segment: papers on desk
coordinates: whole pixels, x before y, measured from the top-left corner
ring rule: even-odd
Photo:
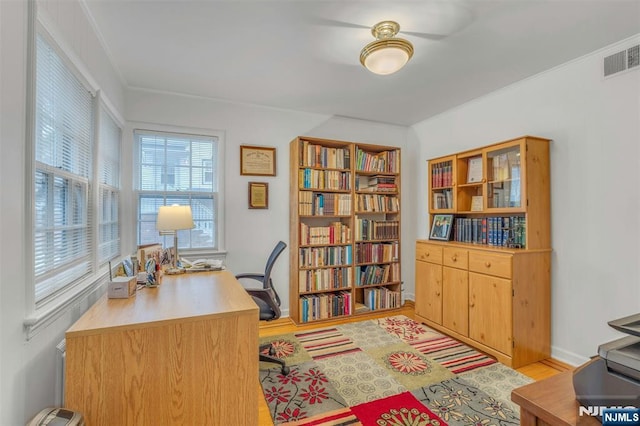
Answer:
[[[184,267],[186,272],[195,272],[216,271],[223,270],[224,266],[221,259],[199,259],[194,261],[190,261],[184,258],[180,260],[183,267]]]

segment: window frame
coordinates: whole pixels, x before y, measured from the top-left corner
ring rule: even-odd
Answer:
[[[196,248],[180,248],[180,253],[186,257],[207,257],[224,258],[226,254],[225,246],[224,217],[224,204],[225,170],[224,166],[225,146],[225,132],[220,130],[199,128],[189,128],[176,126],[136,122],[130,123],[132,142],[132,149],[134,153],[134,170],[137,170],[141,163],[137,133],[145,134],[174,135],[178,137],[196,137],[217,139],[217,152],[215,163],[218,185],[218,191],[213,193],[193,191],[185,191],[171,192],[172,195],[203,194],[213,194],[215,218],[214,223],[217,240],[214,247]],[[139,202],[141,194],[157,194],[164,191],[155,191],[140,190],[140,175],[134,171],[132,178],[135,208],[134,230],[135,236],[134,244],[138,244],[139,224],[138,216],[139,208]],[[179,235],[179,242],[183,239]]]
[[[110,263],[106,261],[102,263],[98,262],[99,223],[98,200],[98,170],[97,166],[100,138],[99,134],[100,124],[99,113],[102,108],[109,115],[120,130],[120,149],[119,192],[123,189],[121,184],[122,168],[122,138],[125,120],[119,114],[111,101],[104,94],[81,61],[44,15],[37,15],[36,5],[32,6],[29,15],[27,84],[27,122],[25,156],[25,184],[29,192],[25,198],[26,224],[25,273],[26,313],[24,321],[26,340],[30,339],[82,300],[86,303],[92,304],[103,293],[97,290],[108,280]],[[91,239],[89,243],[89,272],[79,279],[73,280],[40,300],[36,299],[35,256],[35,174],[39,167],[36,161],[36,80],[37,76],[36,47],[37,36],[41,36],[56,53],[65,66],[92,96],[92,107],[93,114],[91,135],[93,147],[90,160],[91,171],[87,180],[87,218],[91,231]],[[121,204],[118,210],[118,231],[121,236],[123,230],[122,209]],[[120,238],[119,252],[110,258],[115,259],[122,256],[122,239]],[[65,172],[56,172],[53,174],[65,177]]]

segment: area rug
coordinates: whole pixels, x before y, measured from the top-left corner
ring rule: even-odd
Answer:
[[[366,426],[479,425],[519,425],[519,410],[509,399],[511,389],[533,382],[530,378],[461,343],[407,317],[400,315],[287,334],[261,338],[261,344],[272,343],[277,356],[285,360],[290,369],[288,376],[281,375],[279,365],[260,362],[260,378],[263,391],[275,425],[362,425]]]

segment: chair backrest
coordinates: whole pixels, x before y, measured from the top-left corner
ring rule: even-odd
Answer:
[[[278,257],[284,250],[288,245],[282,241],[279,241],[273,250],[268,259],[265,268],[263,286],[265,288],[273,288],[270,278],[271,272],[276,261]]]

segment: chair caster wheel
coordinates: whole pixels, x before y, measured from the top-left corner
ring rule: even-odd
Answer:
[[[276,353],[276,351],[274,347],[272,345],[269,349],[269,355],[274,356]]]
[[[289,367],[285,366],[283,367],[282,367],[281,371],[282,375],[286,376],[287,375],[288,375],[290,371]]]

